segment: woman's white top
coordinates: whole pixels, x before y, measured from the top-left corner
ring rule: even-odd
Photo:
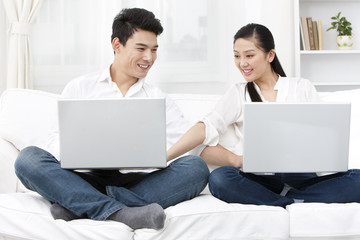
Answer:
[[[246,90],[246,83],[241,82],[234,85],[228,90],[215,106],[214,110],[207,115],[201,120],[206,125],[206,137],[203,143],[204,145],[213,146],[219,144],[238,155],[242,155],[243,151],[243,106],[245,102],[251,102],[250,96]],[[319,101],[319,97],[315,88],[308,79],[280,77],[279,78],[273,90],[277,90],[277,95],[276,102],[314,102]],[[261,94],[259,87],[254,83],[256,89],[261,97],[263,102],[267,102]]]

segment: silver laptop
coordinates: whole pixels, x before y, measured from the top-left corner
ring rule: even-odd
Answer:
[[[348,170],[349,139],[350,131],[350,117],[351,107],[350,103],[246,103],[244,106],[244,135],[243,168],[243,172],[262,173],[276,173],[280,172],[287,173],[314,172],[339,172]]]
[[[61,167],[69,169],[109,169],[132,168],[159,168],[166,167],[166,127],[165,98],[132,98],[130,99],[65,99],[58,101],[60,146],[60,151]]]

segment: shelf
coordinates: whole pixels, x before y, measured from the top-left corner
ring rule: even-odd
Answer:
[[[305,55],[311,55],[322,54],[326,55],[327,54],[331,55],[340,54],[360,54],[360,50],[300,50],[300,54]]]
[[[360,88],[360,82],[312,82],[314,86],[359,86]]]
[[[338,0],[298,0],[301,2],[312,2],[310,3],[318,2],[322,3],[327,2],[336,2],[336,3],[340,1]],[[339,0],[346,3],[347,2],[360,2],[360,0]]]
[[[295,52],[295,76],[308,79],[319,89],[326,91],[333,91],[351,89],[360,89],[360,78],[358,73],[359,69],[360,55],[360,45],[358,41],[354,42],[353,50],[337,50],[335,39],[337,34],[335,31],[327,31],[331,24],[331,19],[337,12],[341,11],[346,18],[350,20],[353,24],[360,22],[360,15],[355,10],[360,9],[360,0],[295,0],[294,9],[294,26],[295,32],[294,36]],[[300,21],[300,16],[312,17],[313,21],[318,20],[322,20],[322,41],[323,50],[301,50],[301,37],[299,29]],[[360,29],[353,25],[353,35],[356,36],[360,35]]]

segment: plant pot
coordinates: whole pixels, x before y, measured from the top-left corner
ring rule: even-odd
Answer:
[[[343,50],[348,50],[352,49],[353,43],[353,37],[351,36],[337,36],[336,40],[337,42],[338,49]]]

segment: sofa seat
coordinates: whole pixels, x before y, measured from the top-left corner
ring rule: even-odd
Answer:
[[[176,205],[165,210],[167,216],[164,228],[158,231],[149,229],[142,229],[134,231],[124,224],[112,221],[96,221],[87,219],[75,220],[67,222],[63,220],[54,220],[49,210],[51,204],[35,192],[0,194],[0,239],[50,239],[70,239],[82,240],[91,239],[156,239],[226,239],[286,239],[289,234],[289,216],[287,211],[280,207],[276,207],[234,204],[228,204],[209,195],[202,195],[194,199]]]
[[[98,221],[83,219],[68,222],[61,220],[54,220],[49,212],[50,203],[35,192],[17,193],[0,194],[0,240],[21,239],[74,239],[78,240],[93,239],[117,239],[122,240],[130,239],[149,240],[194,239],[198,240],[205,239],[226,239],[230,240],[243,239],[290,239],[306,239],[310,238],[329,239],[360,239],[360,203],[339,204],[305,203],[288,205],[287,209],[279,207],[247,205],[243,204],[228,204],[207,194],[203,194],[196,198],[176,205],[165,210],[167,216],[164,228],[160,230],[142,229],[134,231],[124,224],[112,221]]]

